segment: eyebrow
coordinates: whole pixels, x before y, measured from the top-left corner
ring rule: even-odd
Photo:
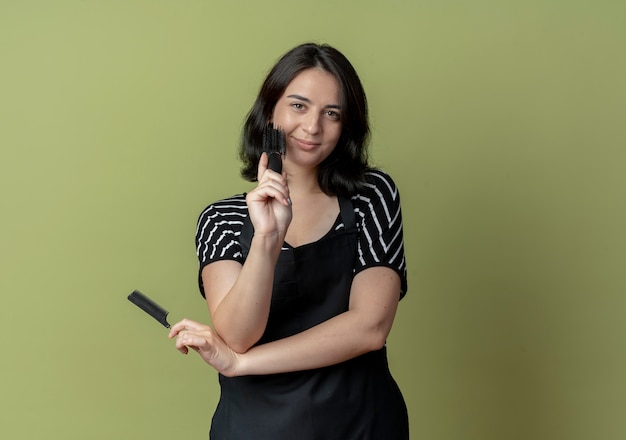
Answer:
[[[300,100],[310,104],[313,102],[311,100],[303,96],[295,94],[291,94],[293,95],[288,95],[287,98],[291,98]],[[332,104],[328,105],[327,105],[323,108],[326,108],[341,109],[340,105]]]

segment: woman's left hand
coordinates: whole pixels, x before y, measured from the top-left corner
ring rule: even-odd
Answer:
[[[176,347],[182,354],[188,354],[188,349],[190,348],[197,352],[202,358],[207,363],[217,370],[221,374],[228,377],[232,377],[236,375],[239,355],[230,348],[210,326],[187,319],[184,319],[172,326],[168,336],[171,339],[176,337]]]

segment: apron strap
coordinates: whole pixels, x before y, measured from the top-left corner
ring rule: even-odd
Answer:
[[[342,197],[338,197],[340,208],[340,214],[346,231],[351,232],[356,228],[356,219],[355,215],[354,208],[350,199]]]

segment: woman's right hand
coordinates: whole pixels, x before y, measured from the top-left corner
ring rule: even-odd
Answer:
[[[172,326],[168,336],[171,339],[176,338],[175,345],[178,351],[184,354],[188,354],[190,348],[197,352],[205,362],[213,367],[220,373],[228,377],[232,377],[237,374],[238,364],[240,355],[233,351],[219,336],[210,326],[187,319],[183,319]]]
[[[268,155],[264,152],[261,156],[259,161],[257,177],[258,183],[257,187],[247,194],[246,199],[250,217],[255,230],[255,235],[268,235],[277,234],[283,240],[292,217],[292,212],[286,173],[280,174],[268,168]]]

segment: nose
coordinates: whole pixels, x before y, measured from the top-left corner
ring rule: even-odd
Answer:
[[[309,134],[317,134],[320,130],[320,115],[315,112],[309,112],[305,117],[302,126],[305,132]]]

